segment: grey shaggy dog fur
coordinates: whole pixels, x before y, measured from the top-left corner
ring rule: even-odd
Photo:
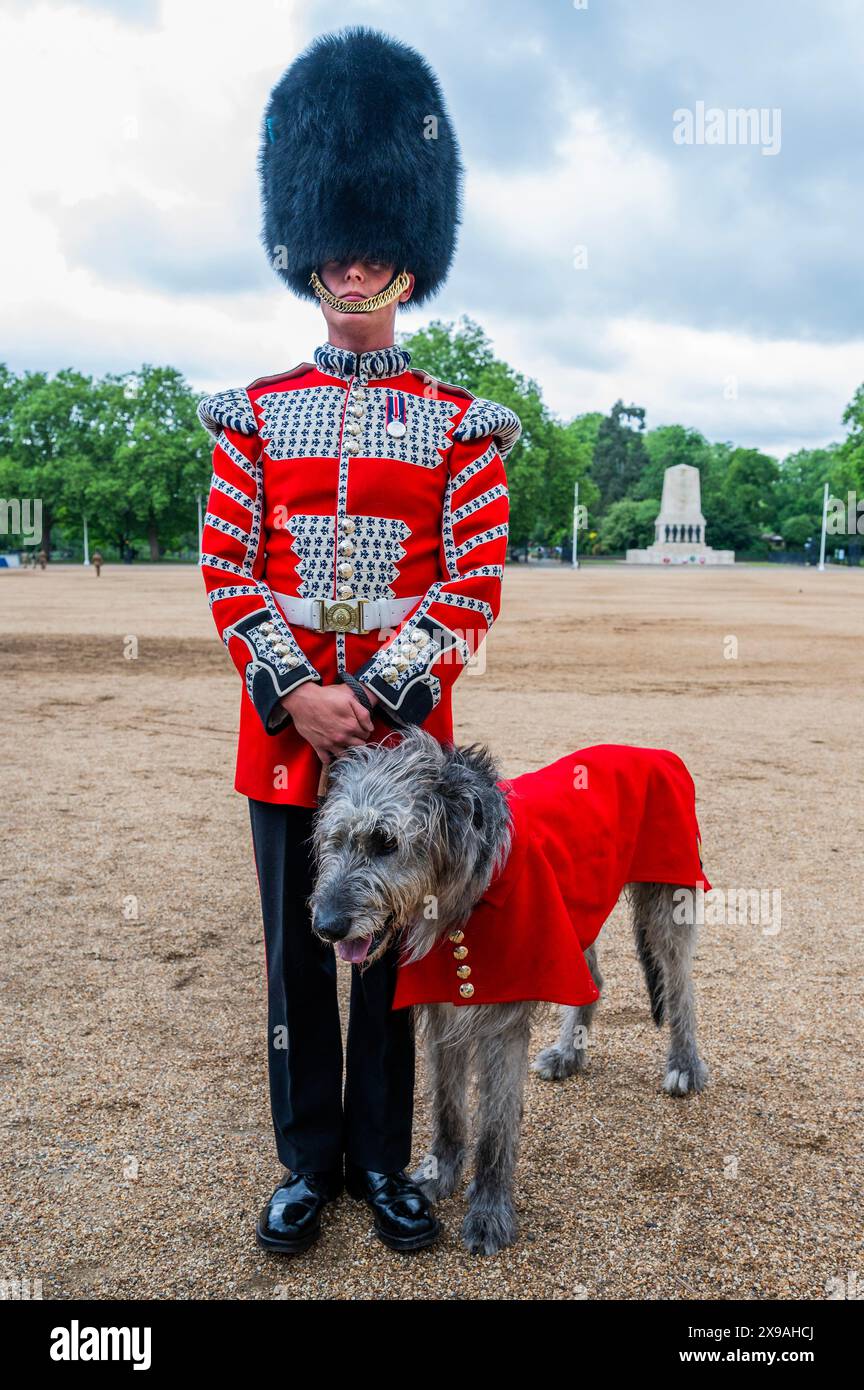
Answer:
[[[412,727],[395,744],[354,746],[331,765],[328,792],[315,818],[316,885],[310,900],[314,930],[324,941],[368,943],[367,962],[379,958],[402,930],[404,959],[417,960],[450,931],[466,923],[497,867],[505,863],[510,849],[510,820],[494,757],[484,745],[445,745],[418,727]],[[462,1227],[463,1242],[471,1253],[493,1254],[517,1239],[517,1220],[512,1188],[518,1153],[531,1026],[551,1005],[538,1001],[494,1005],[436,1005],[417,1008],[419,1034],[426,1042],[433,1115],[432,1151],[413,1176],[433,1202],[451,1197],[461,1180],[469,1157],[468,1087],[474,1070],[478,1086],[473,1176],[466,1193],[468,1208]],[[662,1086],[675,1097],[704,1089],[708,1071],[697,1050],[691,966],[696,927],[673,920],[675,885],[641,883],[627,885],[637,952],[644,973],[655,1024],[669,1023],[670,1044]],[[587,1039],[597,1004],[561,1008],[560,1038],[536,1057],[532,1068],[544,1080],[560,1080],[585,1070]],[[584,953],[599,990],[603,987],[595,946]]]

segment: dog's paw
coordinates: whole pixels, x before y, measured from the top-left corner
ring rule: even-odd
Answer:
[[[463,1221],[461,1231],[464,1246],[471,1254],[492,1255],[514,1243],[519,1229],[515,1211],[511,1205],[505,1203],[492,1207],[485,1206],[469,1210]]]
[[[667,1064],[667,1069],[663,1082],[663,1088],[666,1093],[675,1096],[681,1096],[692,1093],[698,1093],[704,1090],[708,1083],[708,1068],[701,1058],[696,1055],[685,1061],[673,1059]]]
[[[435,1203],[445,1200],[453,1194],[460,1180],[464,1168],[465,1154],[457,1155],[451,1160],[439,1160],[433,1155],[427,1156],[419,1167],[410,1175],[412,1180],[420,1189],[429,1201]]]
[[[585,1070],[587,1059],[586,1051],[581,1049],[565,1054],[556,1046],[551,1046],[542,1050],[531,1065],[531,1070],[535,1071],[545,1080],[561,1080]]]

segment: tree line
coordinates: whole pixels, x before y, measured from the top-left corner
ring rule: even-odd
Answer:
[[[797,450],[780,462],[754,448],[707,441],[697,430],[678,423],[647,428],[645,408],[616,401],[608,415],[593,411],[562,422],[545,406],[539,385],[495,356],[483,328],[465,317],[454,324],[437,321],[401,340],[415,363],[439,379],[510,406],[522,419],[523,435],[507,460],[511,546],[517,551],[533,545],[570,549],[575,483],[589,520],[579,538],[580,550],[609,555],[651,543],[666,467],[684,462],[699,468],[708,542],[716,548],[756,554],[775,536],[793,550],[820,533],[824,482],[834,496],[864,495],[864,386],[859,388],[843,415],[847,437],[824,448]],[[109,556],[194,559],[198,545],[198,503],[208,492],[213,444],[196,417],[199,396],[177,369],[144,364],[140,370],[94,378],[73,370],[15,373],[0,363],[0,498],[40,499],[42,511],[42,549],[65,558],[81,558],[85,519],[91,545]],[[0,537],[0,549],[15,549],[19,536]],[[848,544],[848,536],[829,537],[829,546]]]
[[[569,554],[575,483],[579,483],[579,502],[587,508],[587,525],[579,537],[580,552],[614,554],[653,543],[665,469],[684,462],[699,469],[708,543],[715,548],[756,555],[779,543],[795,551],[821,532],[824,484],[828,481],[830,494],[845,500],[851,491],[864,500],[864,386],[859,387],[843,415],[847,438],[822,448],[797,450],[780,462],[757,449],[728,442],[709,442],[696,429],[675,423],[647,429],[645,408],[618,400],[607,415],[592,411],[561,423],[544,404],[539,384],[518,374],[495,356],[481,327],[464,318],[455,326],[436,322],[405,341],[417,361],[434,376],[511,406],[523,421],[523,435],[506,462],[510,500],[510,539],[513,547],[560,546]],[[850,544],[848,535],[828,536],[828,550]]]
[[[0,497],[39,498],[42,509],[42,546],[48,553],[72,551],[80,559],[85,519],[91,545],[120,556],[135,550],[155,561],[169,554],[194,552],[197,546],[197,497],[208,490],[213,445],[197,418],[196,405],[202,393],[193,391],[178,370],[144,364],[140,370],[95,379],[68,368],[51,377],[41,371],[17,375],[0,364]]]

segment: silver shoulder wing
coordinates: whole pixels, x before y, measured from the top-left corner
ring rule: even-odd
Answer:
[[[208,396],[200,400],[197,407],[197,415],[202,425],[216,440],[226,427],[244,435],[253,435],[258,431],[253,410],[246,389],[229,389]]]
[[[454,441],[469,443],[484,437],[493,437],[502,459],[508,455],[518,440],[522,432],[521,421],[513,410],[496,402],[482,398],[474,398],[454,434]]]

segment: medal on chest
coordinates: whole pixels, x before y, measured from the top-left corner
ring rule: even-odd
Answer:
[[[390,437],[398,439],[404,437],[407,431],[407,414],[405,396],[388,389],[386,400],[386,432]]]

